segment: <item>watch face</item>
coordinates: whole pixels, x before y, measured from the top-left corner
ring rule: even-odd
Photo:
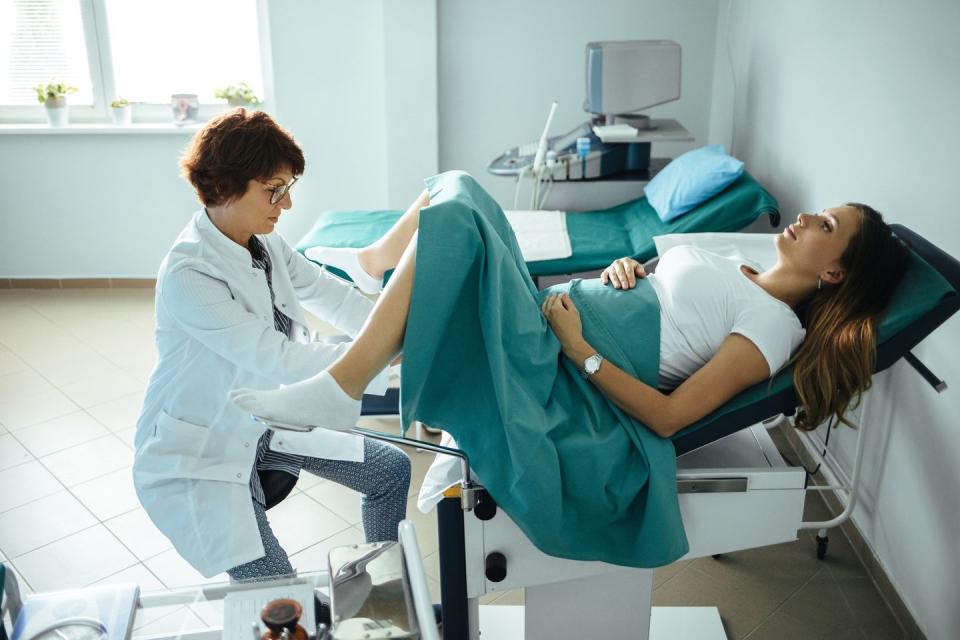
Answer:
[[[601,360],[596,354],[586,359],[585,366],[585,370],[588,374],[592,374],[597,372],[599,368]]]

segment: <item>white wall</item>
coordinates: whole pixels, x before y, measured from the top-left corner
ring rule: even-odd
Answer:
[[[915,2],[746,0],[722,1],[719,12],[715,84],[711,129],[712,141],[731,142],[752,173],[776,195],[786,216],[851,200],[865,201],[885,213],[888,220],[908,226],[957,257],[960,253],[960,227],[956,153],[960,145],[960,85],[956,69],[960,68],[960,4],[952,0],[926,0]],[[952,387],[938,395],[903,361],[875,379],[875,388],[866,396],[862,411],[867,440],[861,501],[853,518],[924,632],[931,638],[960,638],[960,483],[960,433],[955,416],[960,415],[960,318],[952,318],[913,352]],[[853,434],[840,429],[831,443],[849,471],[853,453]]]
[[[671,39],[682,45],[682,83],[680,100],[647,110],[650,116],[676,118],[704,144],[708,135],[717,6],[714,1],[694,0],[538,0],[519,2],[512,0],[492,0],[481,2],[450,0],[439,3],[440,168],[463,169],[473,174],[501,203],[513,203],[514,181],[489,175],[485,166],[506,149],[539,138],[552,100],[560,102],[551,133],[563,133],[588,119],[582,107],[585,95],[584,50],[588,41],[616,39]],[[692,144],[653,145],[655,157],[672,157]]]
[[[285,0],[266,3],[272,52],[271,70],[275,101],[266,108],[293,133],[306,152],[307,172],[293,192],[294,208],[282,218],[278,230],[293,243],[313,224],[318,212],[331,208],[400,208],[411,202],[421,188],[419,179],[437,171],[435,0],[374,0],[347,3],[330,0]],[[166,135],[0,135],[0,277],[29,278],[94,277],[154,277],[161,259],[197,205],[190,187],[178,177],[177,160],[190,139],[183,132]]]

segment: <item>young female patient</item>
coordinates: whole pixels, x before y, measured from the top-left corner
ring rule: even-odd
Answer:
[[[688,550],[676,493],[675,450],[669,437],[713,411],[741,391],[772,376],[790,360],[795,347],[796,382],[805,415],[800,424],[814,426],[832,413],[842,413],[856,394],[869,386],[874,349],[874,318],[884,308],[905,265],[906,251],[873,209],[856,203],[802,215],[777,238],[778,263],[761,274],[733,261],[692,247],[676,247],[663,255],[656,273],[646,277],[640,265],[629,259],[616,260],[598,280],[576,280],[540,293],[531,281],[514,236],[499,206],[470,176],[450,172],[429,180],[430,206],[413,206],[375,246],[336,257],[356,279],[377,278],[395,264],[394,274],[354,343],[332,366],[314,378],[274,390],[232,392],[232,399],[252,414],[283,422],[347,429],[358,419],[361,394],[370,380],[402,350],[401,413],[407,424],[414,419],[450,432],[493,498],[541,551],[555,556],[651,568],[677,560]],[[794,310],[806,303],[807,336]]]
[[[660,436],[667,437],[703,417],[741,391],[775,374],[794,355],[794,379],[801,405],[797,426],[813,429],[832,414],[841,416],[856,396],[871,385],[876,318],[890,300],[906,264],[907,251],[875,210],[865,204],[850,203],[813,214],[803,213],[774,240],[779,258],[774,267],[761,273],[737,262],[691,246],[674,247],[661,258],[656,273],[647,277],[641,264],[630,258],[617,259],[601,274],[600,283],[621,291],[632,290],[641,278],[650,281],[660,306],[659,385],[647,384],[604,357],[595,372],[589,360],[599,349],[584,338],[580,311],[569,293],[543,292],[538,298],[539,307],[556,336],[563,354],[589,377],[599,393]],[[256,415],[283,422],[349,429],[359,416],[359,400],[368,382],[402,350],[419,258],[435,246],[416,247],[421,208],[430,204],[426,190],[386,235],[364,249],[321,249],[314,255],[344,270],[369,292],[390,268],[396,269],[359,336],[343,356],[317,377],[271,391],[235,390],[233,400]],[[437,348],[456,352],[463,346],[439,334]],[[320,378],[332,377],[339,389],[321,394]],[[645,332],[645,328],[624,322],[614,332]],[[805,307],[805,330],[795,312]],[[492,352],[501,346],[488,340],[484,347]],[[603,304],[616,305],[616,297],[606,297]],[[404,353],[407,364],[419,354]],[[547,357],[542,366],[558,367]]]

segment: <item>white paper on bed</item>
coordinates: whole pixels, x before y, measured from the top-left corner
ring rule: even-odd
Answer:
[[[459,483],[462,478],[462,467],[459,458],[449,455],[437,454],[425,476],[419,492],[417,504],[420,511],[427,514],[443,499],[443,492],[451,486]],[[457,448],[457,444],[449,433],[443,431],[440,444],[449,448]],[[471,470],[471,476],[475,481],[476,477]]]
[[[508,210],[504,212],[516,235],[524,260],[528,262],[568,258],[572,256],[572,247],[566,224],[566,213],[562,211]]]
[[[760,271],[766,270],[774,266],[777,260],[777,253],[774,241],[776,234],[734,233],[694,233],[690,234],[670,234],[653,237],[658,256],[662,256],[670,248],[681,245],[693,245],[725,257],[742,259],[746,263]]]

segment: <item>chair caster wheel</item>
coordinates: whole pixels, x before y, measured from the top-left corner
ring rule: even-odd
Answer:
[[[816,538],[816,555],[819,560],[823,560],[825,558],[828,546],[829,540],[828,536],[822,536],[822,537],[818,535]]]

